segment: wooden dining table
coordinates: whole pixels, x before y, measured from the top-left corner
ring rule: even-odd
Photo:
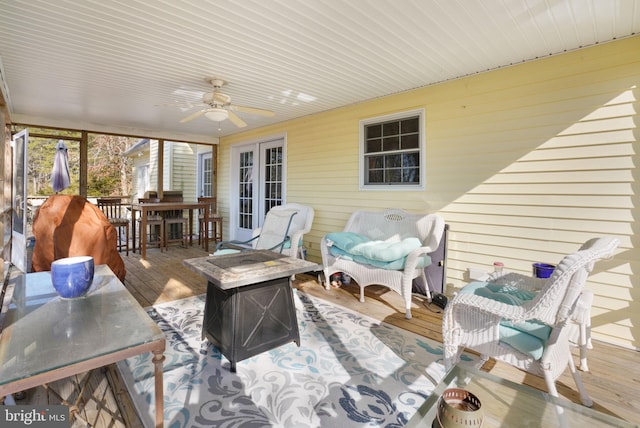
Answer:
[[[131,205],[132,219],[132,228],[133,252],[136,252],[136,230],[135,226],[138,214],[140,217],[140,250],[141,258],[145,261],[146,255],[147,237],[145,232],[147,225],[147,217],[149,212],[168,211],[181,211],[188,210],[189,222],[189,245],[193,245],[193,238],[194,210],[203,210],[203,214],[206,219],[209,215],[209,204],[202,202],[161,202],[157,203],[146,203],[142,204],[138,203]],[[205,251],[209,251],[208,239],[204,239],[204,245]],[[204,223],[205,232],[204,236],[208,238],[208,223]]]

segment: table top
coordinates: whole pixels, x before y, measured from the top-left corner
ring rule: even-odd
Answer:
[[[481,401],[481,409],[484,416],[482,428],[501,427],[553,427],[557,426],[570,427],[638,427],[633,424],[569,401],[563,398],[553,397],[546,393],[530,387],[512,382],[483,371],[463,366],[459,364],[447,374],[405,427],[431,427],[436,415],[438,400],[446,388],[462,388],[474,394]],[[437,421],[433,426],[438,426]]]
[[[95,269],[94,280],[87,294],[81,298],[65,299],[59,297],[52,285],[50,272],[42,272],[19,275],[16,279],[12,299],[4,319],[4,328],[0,337],[0,392],[7,384],[93,359],[99,359],[105,355],[123,353],[130,349],[157,342],[164,348],[164,334],[113,273],[107,265],[98,265]]]
[[[237,287],[289,276],[296,274],[321,269],[318,264],[304,260],[293,258],[267,250],[250,250],[233,254],[229,254],[183,260],[184,265],[193,271],[202,275],[210,282],[223,289],[229,289]]]

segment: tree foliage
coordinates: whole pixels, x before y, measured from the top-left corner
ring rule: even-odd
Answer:
[[[132,188],[132,159],[125,157],[126,150],[137,142],[136,138],[112,135],[90,134],[88,139],[87,190],[88,196],[123,196],[130,195]],[[70,175],[70,186],[59,193],[66,194],[79,194],[80,164],[80,133],[73,131],[66,131],[46,129],[30,129],[29,131],[39,135],[50,134],[50,138],[30,136],[28,144],[28,194],[32,196],[46,196],[54,194],[51,183],[51,178],[57,143],[62,137],[67,147],[67,151]]]
[[[133,138],[113,135],[92,134],[89,139],[88,168],[87,167],[88,183],[88,195],[113,196],[123,196],[130,195],[132,190],[132,171],[133,163],[132,159],[125,156],[125,152],[138,140]]]

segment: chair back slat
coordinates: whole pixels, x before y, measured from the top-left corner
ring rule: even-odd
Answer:
[[[160,202],[163,203],[179,202],[183,202],[183,196],[178,194],[174,195],[166,195],[161,198]],[[163,218],[179,218],[183,217],[183,210],[174,210],[172,211],[163,211]]]
[[[139,204],[141,204],[160,203],[160,199],[156,197],[151,197],[147,198],[139,198],[138,201]],[[149,211],[147,214],[147,219],[149,220],[153,220],[160,217],[159,215],[159,211]],[[139,218],[138,221],[140,220]]]
[[[97,205],[107,218],[111,220],[118,219],[122,219],[127,218],[123,210],[122,198],[109,198],[97,198]]]
[[[215,197],[198,197],[197,201],[200,203],[204,203],[208,204],[209,208],[209,217],[215,217],[215,216],[217,212],[217,198]],[[204,215],[204,209],[200,209],[199,215]]]
[[[97,206],[105,215],[105,216],[113,226],[117,228],[118,240],[117,245],[119,250],[123,248],[126,250],[126,254],[128,255],[129,249],[129,226],[130,220],[123,207],[122,198],[118,197],[106,197],[102,198],[97,198]],[[124,228],[124,238],[122,234]]]

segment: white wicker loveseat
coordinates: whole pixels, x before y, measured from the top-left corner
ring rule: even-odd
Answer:
[[[412,214],[399,209],[391,209],[384,211],[356,211],[351,216],[342,232],[331,233],[324,236],[321,242],[321,250],[326,289],[330,288],[330,277],[333,273],[340,272],[347,274],[357,282],[360,288],[360,301],[364,303],[364,287],[375,284],[383,285],[400,294],[405,302],[406,318],[411,319],[411,300],[413,279],[420,278],[426,283],[424,267],[431,262],[428,255],[438,248],[445,226],[444,220],[440,216],[433,214]],[[346,253],[338,246],[337,241],[344,236],[348,237],[352,244]],[[379,250],[384,254],[383,261],[363,259],[362,253],[368,256]],[[355,254],[358,250],[363,250],[361,254]],[[431,298],[427,287],[428,298]]]

